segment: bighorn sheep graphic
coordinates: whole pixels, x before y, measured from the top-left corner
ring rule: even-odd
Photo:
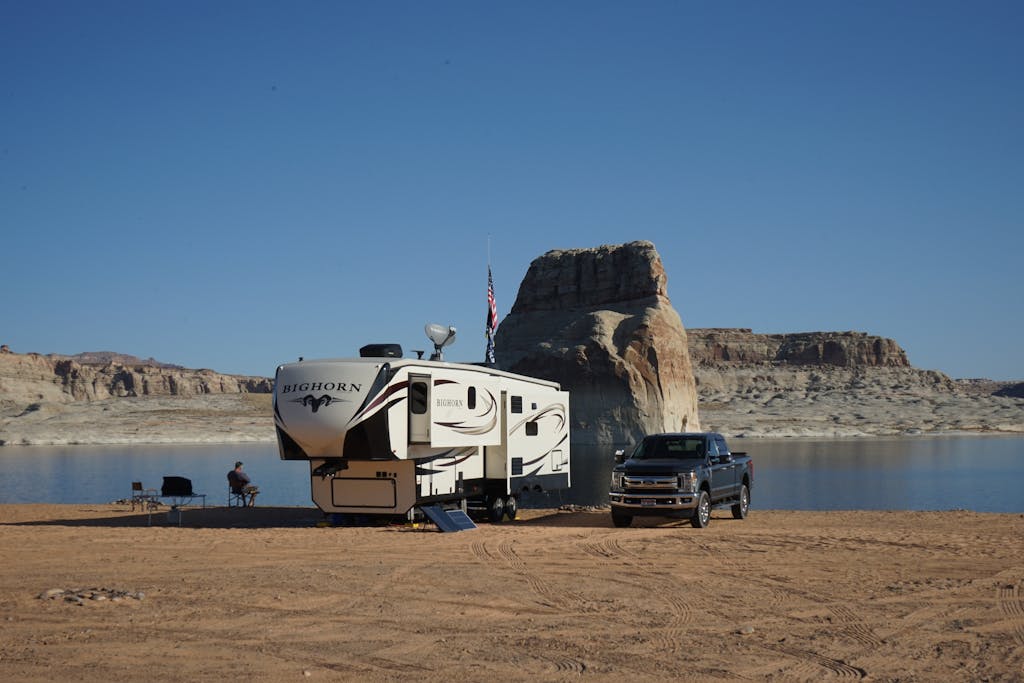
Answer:
[[[292,399],[295,402],[300,403],[304,406],[311,406],[312,412],[316,414],[321,406],[327,406],[336,401],[343,401],[346,399],[336,399],[326,394],[320,397],[316,397],[310,394],[300,398]]]

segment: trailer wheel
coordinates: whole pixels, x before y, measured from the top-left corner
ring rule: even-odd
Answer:
[[[487,505],[488,517],[489,521],[494,524],[500,523],[505,512],[505,508],[504,499],[500,496],[495,496],[490,498]]]
[[[516,498],[513,496],[508,496],[504,502],[504,513],[506,518],[510,521],[512,521],[516,519],[518,509]]]

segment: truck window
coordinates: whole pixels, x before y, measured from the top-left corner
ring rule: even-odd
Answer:
[[[715,441],[717,444],[719,454],[726,454],[730,452],[725,442],[724,437],[717,435],[715,437]]]
[[[694,458],[704,458],[704,440],[700,438],[662,438],[646,439],[639,444],[632,455],[633,458],[643,459],[656,458],[675,458],[679,459]]]

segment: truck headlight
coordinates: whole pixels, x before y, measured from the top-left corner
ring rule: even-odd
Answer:
[[[613,471],[611,475],[611,488],[617,490],[621,490],[622,488],[624,473],[620,471]]]
[[[696,472],[688,472],[686,473],[682,473],[678,475],[678,486],[681,491],[693,493],[696,492],[698,481]]]

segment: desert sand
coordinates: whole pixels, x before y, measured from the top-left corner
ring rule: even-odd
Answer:
[[[361,681],[757,680],[1024,681],[1024,515],[957,512],[758,512],[756,504],[747,521],[717,510],[708,529],[652,519],[622,530],[612,527],[607,512],[526,510],[516,522],[445,535],[430,526],[321,527],[321,513],[312,508],[188,509],[177,527],[160,511],[151,517],[122,505],[0,505],[0,619],[0,681],[356,680]],[[58,592],[74,589],[82,600]]]

